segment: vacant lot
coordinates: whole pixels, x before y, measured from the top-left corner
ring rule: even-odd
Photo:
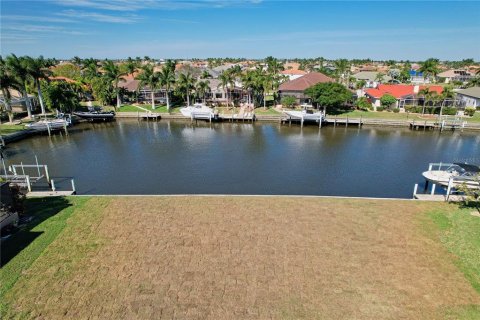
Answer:
[[[460,209],[452,205],[399,201],[256,197],[96,197],[90,198],[70,198],[50,205],[48,200],[31,200],[28,209],[54,208],[55,216],[41,210],[42,218],[28,232],[38,234],[33,238],[20,233],[15,237],[32,239],[24,249],[8,257],[9,261],[2,268],[2,289],[0,298],[5,317],[52,319],[59,318],[82,319],[204,319],[411,319],[474,318],[480,315],[480,289],[477,285],[480,247],[478,229],[480,219],[469,214],[472,209]],[[14,237],[5,244],[13,247]]]

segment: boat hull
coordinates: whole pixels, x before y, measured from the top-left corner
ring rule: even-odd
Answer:
[[[115,114],[113,113],[96,113],[80,112],[76,112],[73,114],[83,119],[91,121],[111,121],[115,118]]]
[[[61,130],[63,129],[70,124],[68,121],[62,119],[58,119],[56,120],[44,120],[29,124],[26,125],[27,128],[38,132],[48,131],[50,129],[51,131],[56,130]]]
[[[292,118],[307,121],[305,120],[312,121],[316,121],[323,120],[323,114],[321,113],[316,113],[310,114],[312,113],[306,113],[302,111],[284,111],[284,113]]]
[[[454,186],[465,184],[468,188],[479,188],[479,183],[475,181],[462,179],[462,178],[449,172],[442,170],[431,170],[429,171],[422,172],[422,176],[427,180],[440,185],[447,187],[451,178],[453,178],[453,182]]]

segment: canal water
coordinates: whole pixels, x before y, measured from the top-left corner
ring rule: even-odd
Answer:
[[[421,172],[426,170],[429,162],[448,162],[480,159],[480,134],[466,132],[412,131],[407,129],[326,127],[308,126],[304,127],[261,123],[250,124],[238,123],[199,123],[195,125],[180,121],[167,121],[151,122],[119,120],[112,123],[84,123],[71,128],[68,135],[40,136],[10,144],[5,153],[8,163],[34,163],[36,154],[40,163],[48,165],[52,176],[61,177],[74,177],[78,194],[257,194],[392,197],[411,198],[414,184],[422,181]]]

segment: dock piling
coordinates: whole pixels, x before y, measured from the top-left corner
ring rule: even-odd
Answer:
[[[417,193],[418,188],[418,184],[415,184],[414,186],[413,197],[414,199]]]
[[[432,184],[431,193],[431,195],[434,195],[435,193],[436,184]]]
[[[74,179],[71,179],[72,190],[74,194],[75,192],[76,194],[75,182],[74,184]]]
[[[52,191],[56,191],[56,187],[55,186],[53,178],[51,181],[51,185]],[[30,189],[29,191],[31,191]]]

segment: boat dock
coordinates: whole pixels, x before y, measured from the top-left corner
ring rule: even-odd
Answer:
[[[428,174],[425,181],[423,193],[419,191],[419,184],[414,184],[413,199],[428,201],[436,201],[459,202],[465,201],[466,197],[461,190],[466,188],[471,189],[480,189],[480,186],[477,180],[473,177],[456,176],[454,175],[448,177],[448,180],[429,180]],[[427,171],[436,170],[434,172],[445,170],[453,165],[453,163],[430,163]],[[428,188],[431,183],[430,189]]]
[[[36,197],[59,196],[66,196],[76,194],[75,180],[71,178],[51,178],[48,167],[47,165],[38,164],[37,158],[35,156],[36,164],[16,164],[8,166],[8,173],[4,166],[4,173],[0,177],[2,178],[11,185],[16,186],[23,190],[26,197]],[[57,187],[58,181],[69,182],[71,186],[71,190],[59,190]]]

